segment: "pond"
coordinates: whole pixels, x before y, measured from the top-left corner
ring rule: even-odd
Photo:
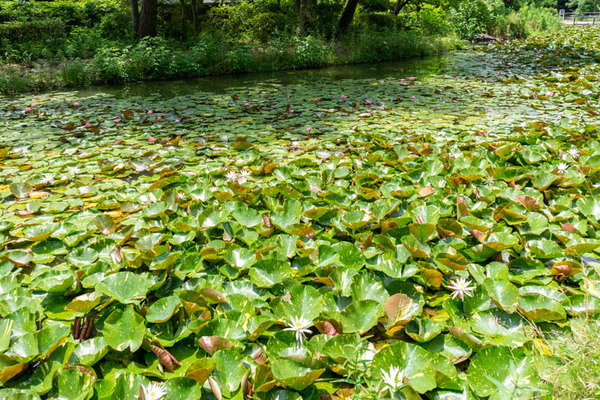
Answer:
[[[465,398],[469,396],[534,398],[550,386],[539,379],[532,349],[546,331],[568,326],[572,318],[600,312],[600,239],[600,119],[600,80],[598,30],[569,30],[558,35],[407,62],[187,81],[150,83],[3,98],[0,107],[0,379],[0,398],[25,393],[32,398],[70,397],[69,393],[101,399],[137,397],[141,387],[157,381],[167,400],[216,396],[233,399],[252,394],[263,399],[314,399],[335,393],[341,399],[360,387],[366,398]]]

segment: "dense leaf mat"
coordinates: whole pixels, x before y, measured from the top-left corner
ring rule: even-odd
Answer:
[[[152,381],[161,382],[166,399],[229,398],[281,399],[362,398],[496,399],[550,396],[532,365],[534,351],[551,356],[542,334],[547,327],[569,329],[569,318],[600,312],[600,239],[600,150],[599,133],[600,29],[570,29],[554,37],[496,44],[481,52],[450,56],[445,72],[429,76],[331,81],[322,78],[303,84],[267,84],[173,98],[118,98],[100,95],[81,97],[67,93],[0,99],[0,366],[0,398],[133,399]]]

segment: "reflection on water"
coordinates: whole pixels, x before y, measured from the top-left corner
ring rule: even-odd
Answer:
[[[138,96],[158,95],[164,98],[169,98],[184,95],[192,94],[199,91],[222,93],[233,87],[246,87],[261,83],[269,82],[276,84],[305,84],[322,79],[340,80],[345,79],[365,79],[406,78],[413,76],[420,78],[432,74],[440,73],[445,67],[447,62],[447,56],[433,56],[424,58],[413,59],[386,63],[334,66],[320,69],[247,74],[214,76],[172,81],[156,81],[132,83],[118,86],[99,86],[86,88],[78,92],[78,96],[87,96],[99,93],[106,93],[120,98]]]

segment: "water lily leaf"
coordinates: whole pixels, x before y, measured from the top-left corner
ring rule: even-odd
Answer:
[[[32,259],[31,253],[21,250],[10,250],[0,253],[0,255],[2,258],[11,262],[17,266],[24,266],[30,263]]]
[[[537,258],[548,259],[560,257],[562,255],[563,251],[559,245],[552,241],[545,239],[540,239],[538,240],[532,240],[527,242],[528,247],[533,256]]]
[[[35,242],[40,241],[47,239],[50,235],[58,229],[59,225],[55,223],[49,222],[50,223],[45,223],[28,227],[23,230],[24,235],[30,240]]]
[[[340,318],[344,333],[353,333],[357,332],[363,334],[377,324],[378,318],[383,315],[383,306],[378,301],[372,300],[353,301],[341,314]]]
[[[50,392],[50,396],[61,399],[86,400],[91,398],[93,394],[95,377],[92,374],[84,372],[76,368],[71,368],[62,371],[57,377],[54,389]]]
[[[202,394],[202,389],[200,385],[194,380],[187,377],[178,377],[167,380],[164,385],[164,389],[166,390],[166,400],[176,400],[199,399]]]
[[[196,381],[199,386],[203,385],[211,374],[215,367],[215,363],[214,359],[210,358],[204,358],[195,361],[187,368],[185,376]]]
[[[435,322],[431,319],[417,318],[418,319],[413,319],[406,324],[405,329],[406,334],[416,341],[420,343],[428,342],[441,333],[445,328],[443,324]]]
[[[137,303],[141,299],[143,299],[148,291],[149,283],[145,275],[141,275],[130,272],[119,272],[108,276],[94,286],[97,292],[104,294],[124,304],[133,303]]]
[[[159,323],[167,321],[172,317],[181,305],[180,297],[174,296],[171,296],[159,299],[150,306],[146,314],[146,321],[154,323]]]
[[[249,271],[249,275],[252,281],[256,286],[264,288],[269,288],[276,284],[280,283],[292,276],[292,270],[289,262],[275,259],[267,259],[257,262]]]
[[[17,198],[20,199],[25,197],[33,190],[33,186],[30,184],[26,182],[22,182],[18,183],[13,183],[9,185],[9,189],[12,194]]]
[[[217,351],[212,358],[215,363],[215,378],[223,390],[230,393],[235,392],[240,387],[241,381],[248,369],[243,362],[244,356],[236,351],[234,350],[225,349]]]
[[[325,370],[323,369],[311,369],[295,361],[287,359],[277,359],[272,361],[272,372],[275,379],[283,385],[299,391],[303,390],[317,380]]]
[[[513,393],[516,391],[520,382],[527,386],[533,386],[538,380],[533,361],[530,357],[526,356],[519,350],[513,351],[506,347],[491,347],[479,351],[471,360],[468,372],[468,383],[472,390],[479,396],[489,396],[497,393],[498,388],[495,382],[498,382],[502,384]]]
[[[274,213],[271,216],[271,222],[281,229],[284,230],[289,226],[293,225],[298,223],[302,214],[302,206],[301,202],[295,199],[286,199],[283,206],[283,211]]]
[[[514,285],[507,280],[486,278],[483,283],[486,290],[491,299],[502,309],[510,313],[514,313],[517,309],[519,298],[519,291]]]
[[[401,371],[407,379],[409,386],[416,391],[420,393],[424,393],[437,387],[433,365],[434,357],[432,353],[416,345],[405,342],[400,342],[382,349],[373,357],[373,369],[377,376],[381,376],[381,371],[389,371],[392,366],[399,367]]]
[[[117,309],[112,312],[104,322],[102,334],[108,345],[112,348],[118,351],[122,351],[128,348],[133,352],[139,349],[145,336],[145,327],[143,317],[134,311],[133,306],[129,305],[123,310]]]
[[[0,389],[0,398],[15,400],[41,400],[38,394],[31,390],[23,389]]]
[[[304,319],[311,320],[315,319],[320,314],[323,301],[323,296],[315,289],[313,287],[301,285],[296,285],[290,289],[290,297],[289,301],[284,299],[278,304],[275,310],[276,314],[283,320],[287,320],[291,317],[303,317]]]

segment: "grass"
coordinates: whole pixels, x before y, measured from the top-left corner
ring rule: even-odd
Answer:
[[[545,348],[555,357],[537,357],[536,364],[540,376],[553,391],[553,398],[565,400],[577,400],[596,399],[600,398],[600,321],[587,318],[571,320],[570,331],[556,330],[550,333],[551,337],[547,342],[549,346]]]

